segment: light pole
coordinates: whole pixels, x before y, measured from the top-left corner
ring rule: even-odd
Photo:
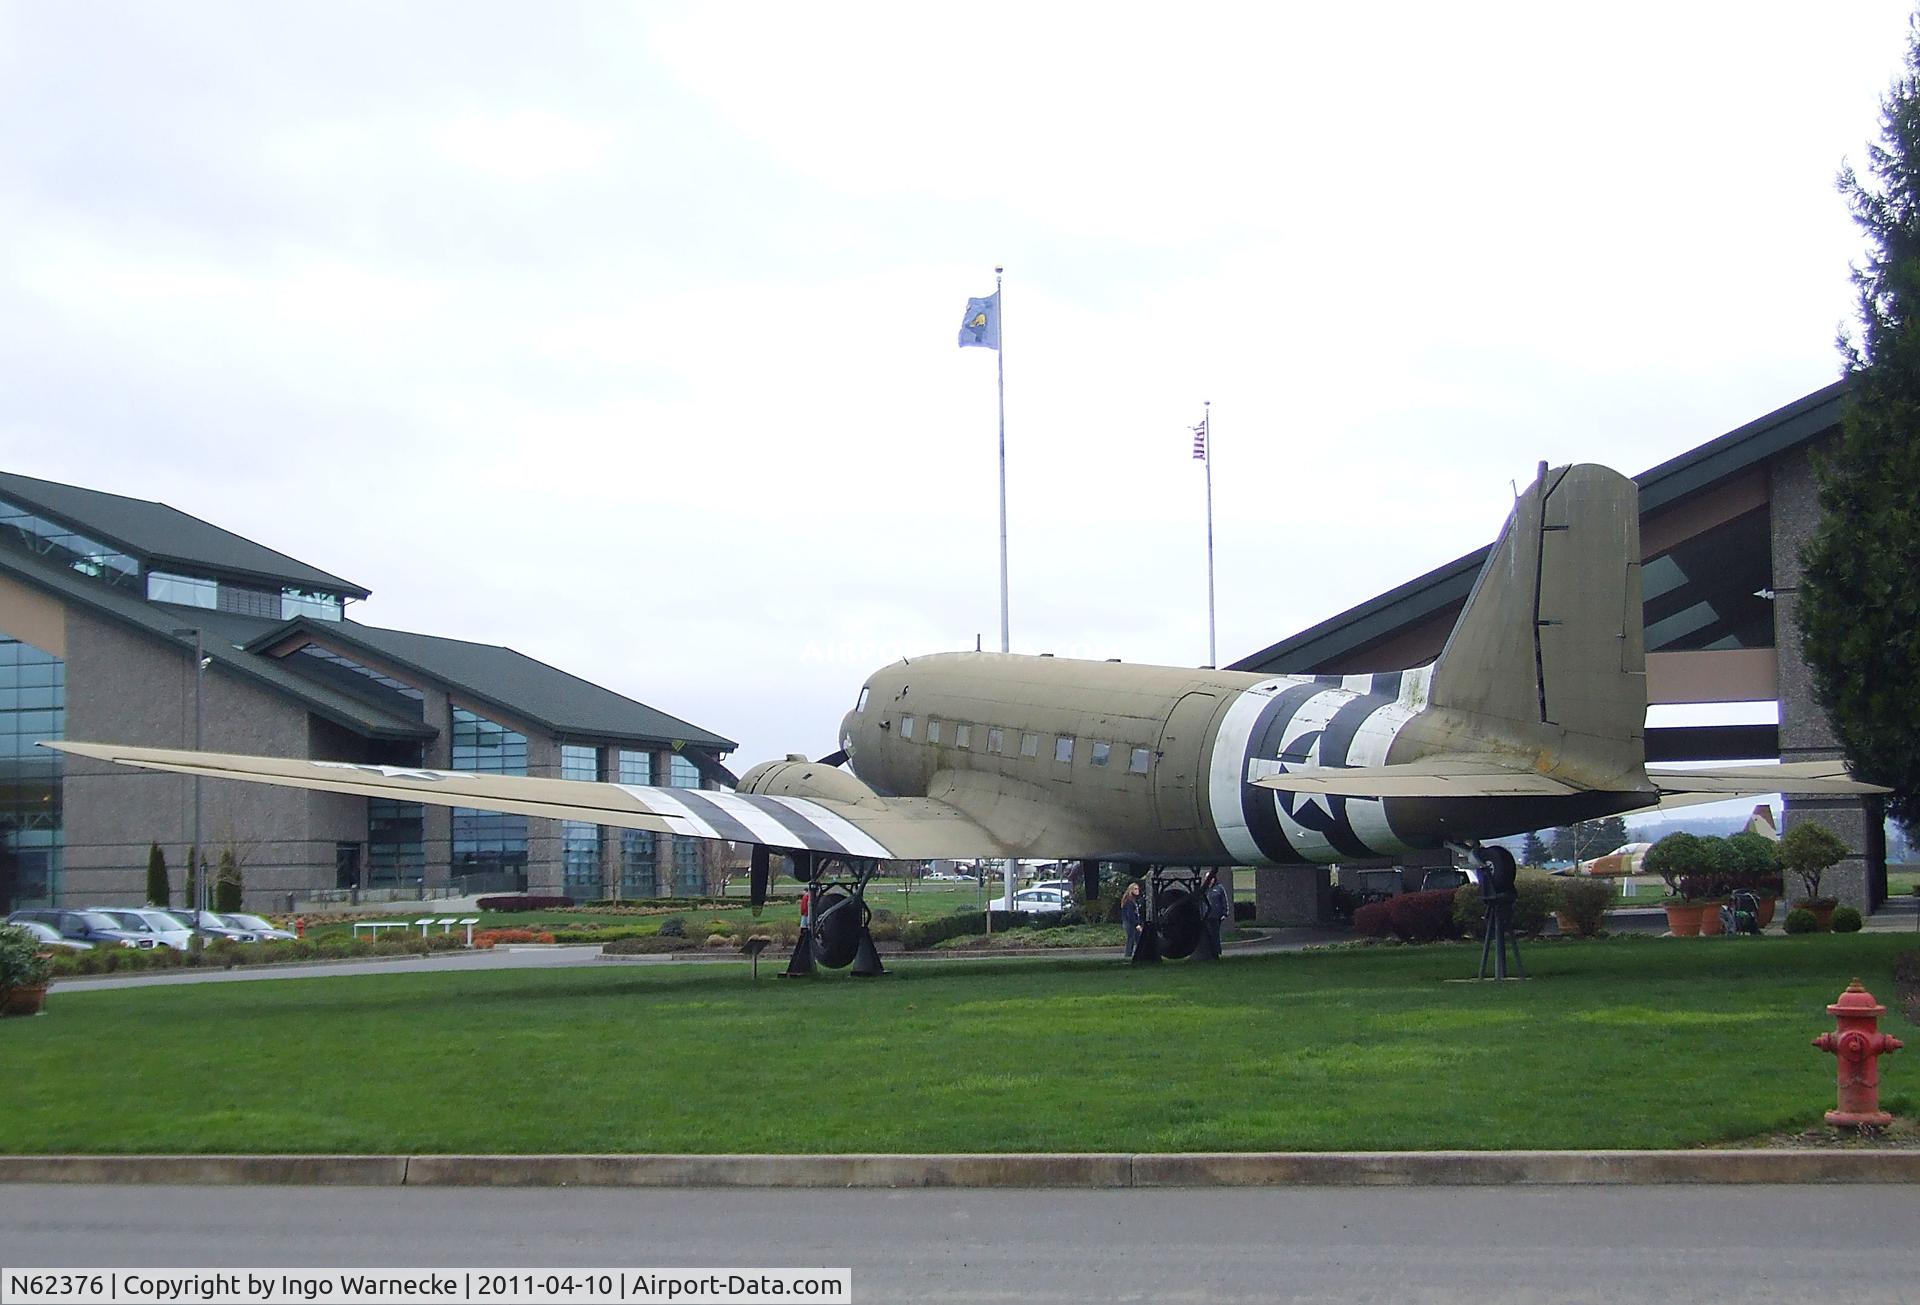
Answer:
[[[193,816],[193,842],[189,857],[189,876],[194,888],[194,900],[188,904],[192,917],[192,951],[199,952],[204,946],[202,921],[207,895],[203,865],[202,832],[203,804],[203,779],[197,772],[193,778],[194,811]],[[194,663],[194,750],[203,751],[204,722],[203,695],[204,672],[209,661],[204,652],[202,629],[197,627],[176,629],[172,633],[177,637],[192,636]]]

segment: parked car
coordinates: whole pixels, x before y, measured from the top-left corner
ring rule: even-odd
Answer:
[[[52,927],[61,937],[92,943],[105,943],[152,949],[156,944],[151,935],[134,933],[124,930],[110,917],[98,911],[43,908],[16,911],[8,917],[7,923],[36,922]]]
[[[156,945],[184,951],[188,946],[191,935],[183,923],[165,911],[153,908],[120,908],[96,907],[89,910],[110,917],[121,928],[137,936],[151,937]]]
[[[95,943],[65,938],[51,926],[38,921],[22,920],[16,922],[10,921],[8,926],[26,931],[43,946],[50,949],[79,952],[94,949]]]
[[[258,941],[279,941],[294,940],[297,936],[295,932],[277,927],[267,920],[255,915],[229,912],[221,917],[229,926],[245,929],[253,934]]]
[[[227,939],[236,942],[249,942],[257,941],[252,931],[230,923],[222,917],[212,912],[199,912],[199,928],[201,933],[212,940]],[[166,912],[181,923],[182,927],[190,931],[193,927],[194,913],[185,909]]]
[[[1010,904],[1004,895],[990,904],[990,909],[998,911],[1016,911],[1032,913],[1056,913],[1066,910],[1070,900],[1066,894],[1054,889],[1031,888],[1015,893]]]
[[[1063,879],[1039,881],[1029,886],[1029,891],[1036,890],[1054,891],[1066,896],[1070,896],[1074,886],[1072,881]]]

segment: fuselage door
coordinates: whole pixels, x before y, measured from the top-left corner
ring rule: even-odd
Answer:
[[[1188,692],[1178,700],[1164,724],[1155,758],[1153,790],[1158,821],[1164,831],[1190,830],[1201,827],[1200,809],[1209,781],[1209,769],[1203,748],[1206,732],[1219,703],[1216,694],[1206,692]]]

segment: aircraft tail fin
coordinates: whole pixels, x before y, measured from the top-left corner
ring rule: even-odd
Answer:
[[[1600,465],[1584,464],[1545,470],[1520,496],[1434,668],[1429,703],[1491,720],[1501,733],[1519,740],[1562,740],[1567,752],[1586,752],[1597,766],[1641,766],[1646,699],[1637,487],[1632,480]]]

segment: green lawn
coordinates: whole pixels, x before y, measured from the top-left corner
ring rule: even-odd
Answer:
[[[1913,937],[1868,934],[1701,942],[1645,939],[1535,945],[1526,951],[1532,983],[1460,984],[1479,959],[1472,946],[1335,950],[1138,969],[1107,961],[907,962],[879,981],[748,979],[745,966],[605,965],[576,969],[292,979],[51,994],[46,1016],[0,1021],[7,1108],[0,1112],[0,1152],[634,1152],[1667,1147],[1722,1142],[1816,1121],[1833,1100],[1833,1061],[1808,1045],[1830,1022],[1823,1009],[1855,974],[1889,1000],[1891,960]],[[1893,1057],[1884,1073],[1890,1108],[1912,1114],[1920,1068]],[[1892,1031],[1913,1041],[1913,1028],[1891,1015]]]

